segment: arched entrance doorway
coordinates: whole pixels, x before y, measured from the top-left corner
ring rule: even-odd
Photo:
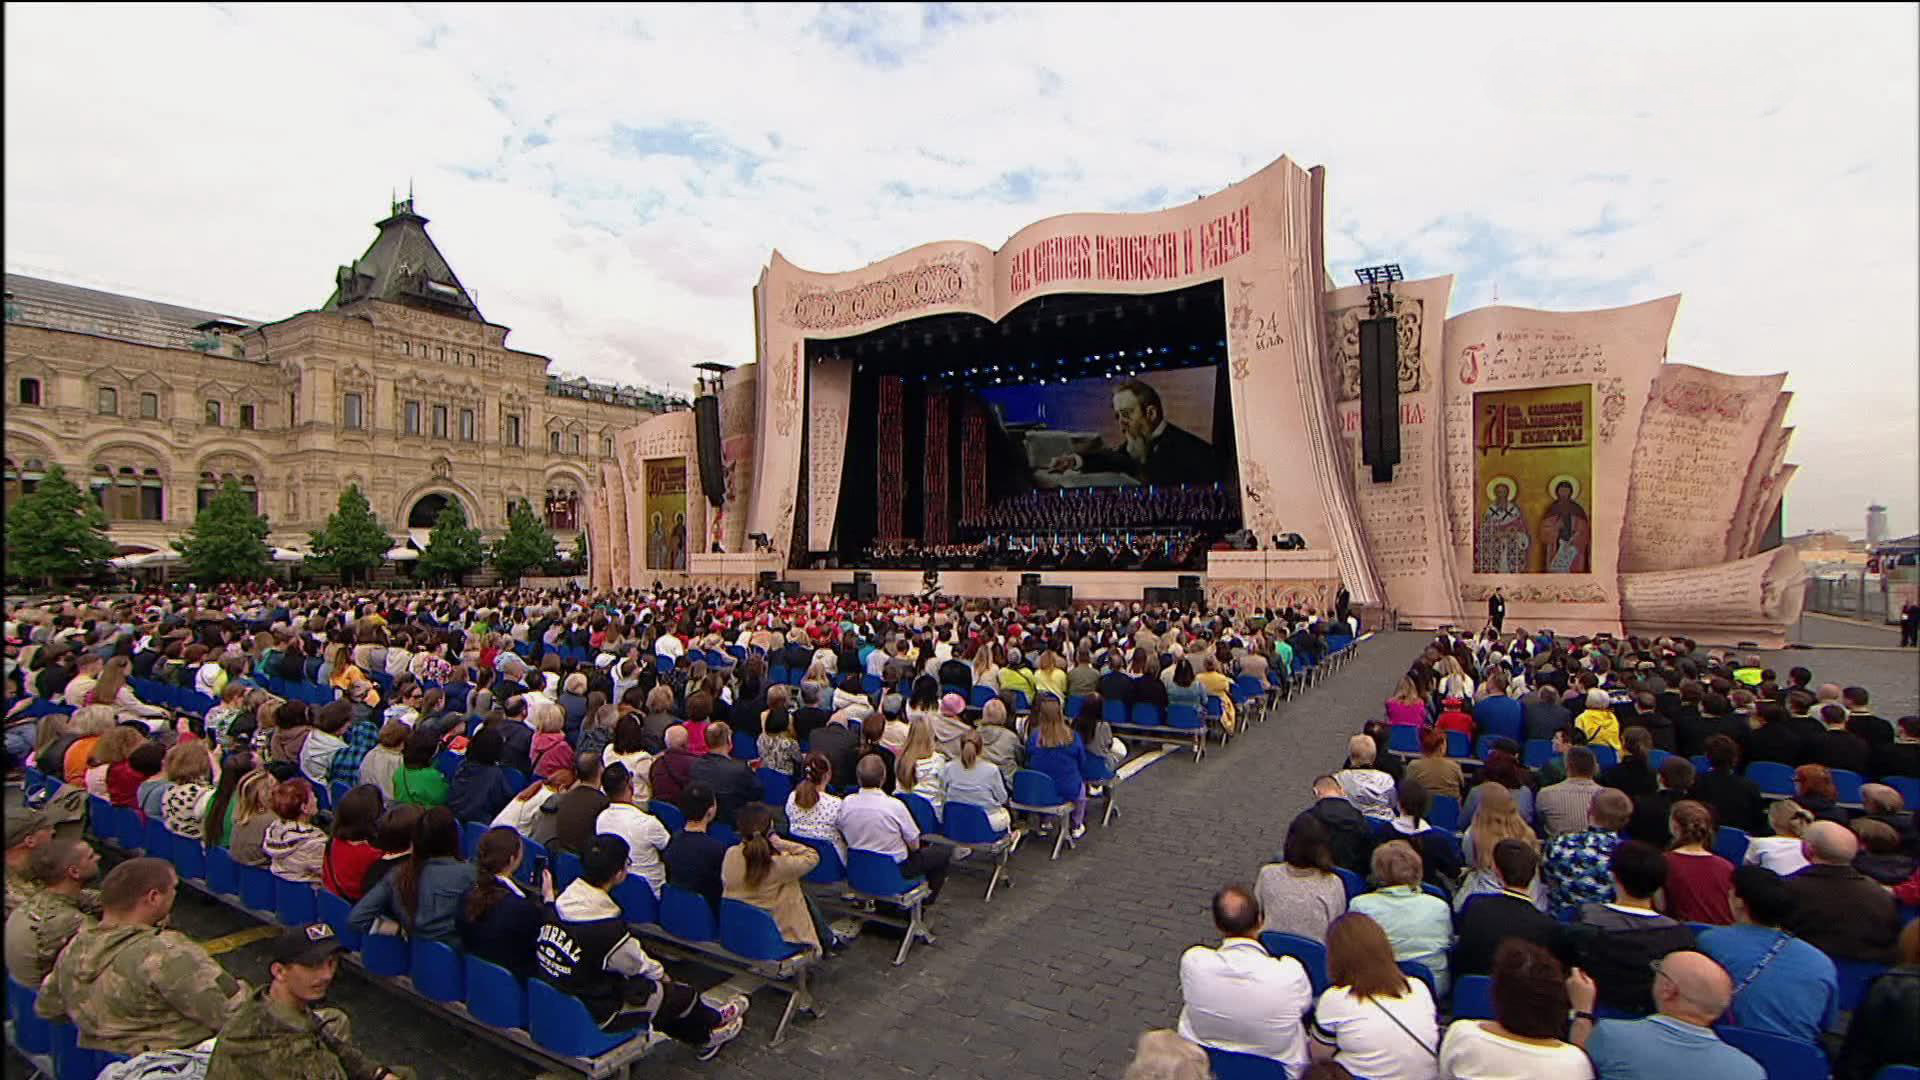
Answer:
[[[460,506],[456,499],[442,493],[435,492],[424,495],[414,503],[408,514],[407,521],[407,529],[432,529],[441,511],[450,506]]]

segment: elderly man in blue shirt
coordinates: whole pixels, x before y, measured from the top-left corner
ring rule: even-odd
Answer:
[[[1658,1011],[1643,1020],[1598,1020],[1594,1017],[1596,986],[1578,967],[1566,981],[1573,1014],[1570,1040],[1587,1051],[1598,1080],[1664,1080],[1673,1076],[1694,1080],[1766,1080],[1765,1070],[1749,1055],[1721,1041],[1711,1026],[1726,1010],[1733,996],[1733,984],[1726,971],[1703,953],[1678,950],[1654,962],[1654,997]]]

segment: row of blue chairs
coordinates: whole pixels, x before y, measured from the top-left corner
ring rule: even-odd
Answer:
[[[138,698],[146,704],[202,716],[217,703],[213,698],[194,690],[151,679],[131,678],[128,684]]]
[[[22,983],[9,976],[7,980],[6,1013],[12,1024],[10,1044],[36,1069],[58,1080],[93,1080],[107,1065],[131,1060],[125,1055],[78,1047],[78,1028],[66,1020],[46,1021],[35,1013],[39,989]]]
[[[359,933],[349,922],[351,905],[333,892],[278,877],[265,868],[236,865],[227,850],[173,835],[157,821],[142,822],[137,811],[117,808],[96,797],[89,799],[91,828],[98,839],[119,849],[170,860],[182,878],[266,921],[289,927],[323,920],[331,926],[370,974],[393,978],[438,1006],[459,1006],[479,1023],[502,1029],[525,1029],[525,1041],[541,1051],[543,1061],[558,1056],[571,1068],[600,1077],[645,1052],[645,1039],[627,1047],[643,1030],[610,1035],[599,1031],[581,1001],[535,978],[523,981],[504,969],[441,944]],[[755,914],[766,921],[757,931],[779,933],[767,913],[749,907],[748,912],[734,914],[733,921],[749,924]]]

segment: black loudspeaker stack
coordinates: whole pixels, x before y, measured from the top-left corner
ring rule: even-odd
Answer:
[[[1064,611],[1072,605],[1072,586],[1053,586],[1033,584],[1021,586],[1019,601],[1038,609]]]
[[[694,405],[700,474],[702,489],[710,504],[715,507],[723,505],[725,497],[725,474],[723,461],[717,395],[707,394],[696,398]]]
[[[780,580],[776,571],[761,571],[758,575],[758,584],[760,591],[791,596],[799,594],[799,582]]]
[[[864,601],[872,601],[878,598],[877,585],[869,579],[868,581],[834,582],[830,584],[830,591],[833,595],[844,596]]]
[[[1037,573],[1023,573],[1021,576],[1021,587],[1024,588],[1041,585],[1041,575]]]
[[[1362,413],[1362,461],[1372,469],[1372,478],[1375,483],[1391,482],[1394,466],[1400,462],[1400,437],[1397,318],[1368,318],[1359,323]]]
[[[1204,603],[1204,592],[1199,586],[1197,576],[1191,579],[1195,583],[1190,586],[1186,584],[1189,578],[1183,576],[1181,587],[1175,588],[1161,587],[1146,587],[1143,591],[1143,599],[1149,604],[1161,604],[1179,606],[1190,606]]]

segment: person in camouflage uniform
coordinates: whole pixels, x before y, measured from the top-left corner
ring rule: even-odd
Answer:
[[[205,1080],[412,1080],[412,1070],[387,1068],[372,1061],[351,1044],[348,1016],[339,1009],[319,1007],[336,972],[337,953],[345,949],[329,925],[317,923],[286,930],[276,939],[269,963],[272,983],[246,997],[219,1032]]]
[[[249,992],[246,983],[233,978],[198,944],[185,935],[162,927],[173,906],[179,881],[170,863],[156,858],[134,858],[115,866],[101,882],[101,923],[78,932],[41,985],[35,1012],[46,1020],[68,1020],[78,1027],[80,1047],[131,1055],[151,1050],[194,1046],[212,1037]]]
[[[41,887],[26,870],[34,852],[54,839],[54,825],[45,813],[22,806],[8,808],[5,835],[5,885],[4,908],[6,916],[11,917],[18,907],[38,892]]]
[[[4,955],[8,975],[26,985],[37,987],[53,967],[60,952],[82,927],[95,924],[99,911],[98,894],[85,888],[99,875],[100,855],[84,840],[55,840],[37,849],[28,865],[28,875],[40,888],[5,920]]]

